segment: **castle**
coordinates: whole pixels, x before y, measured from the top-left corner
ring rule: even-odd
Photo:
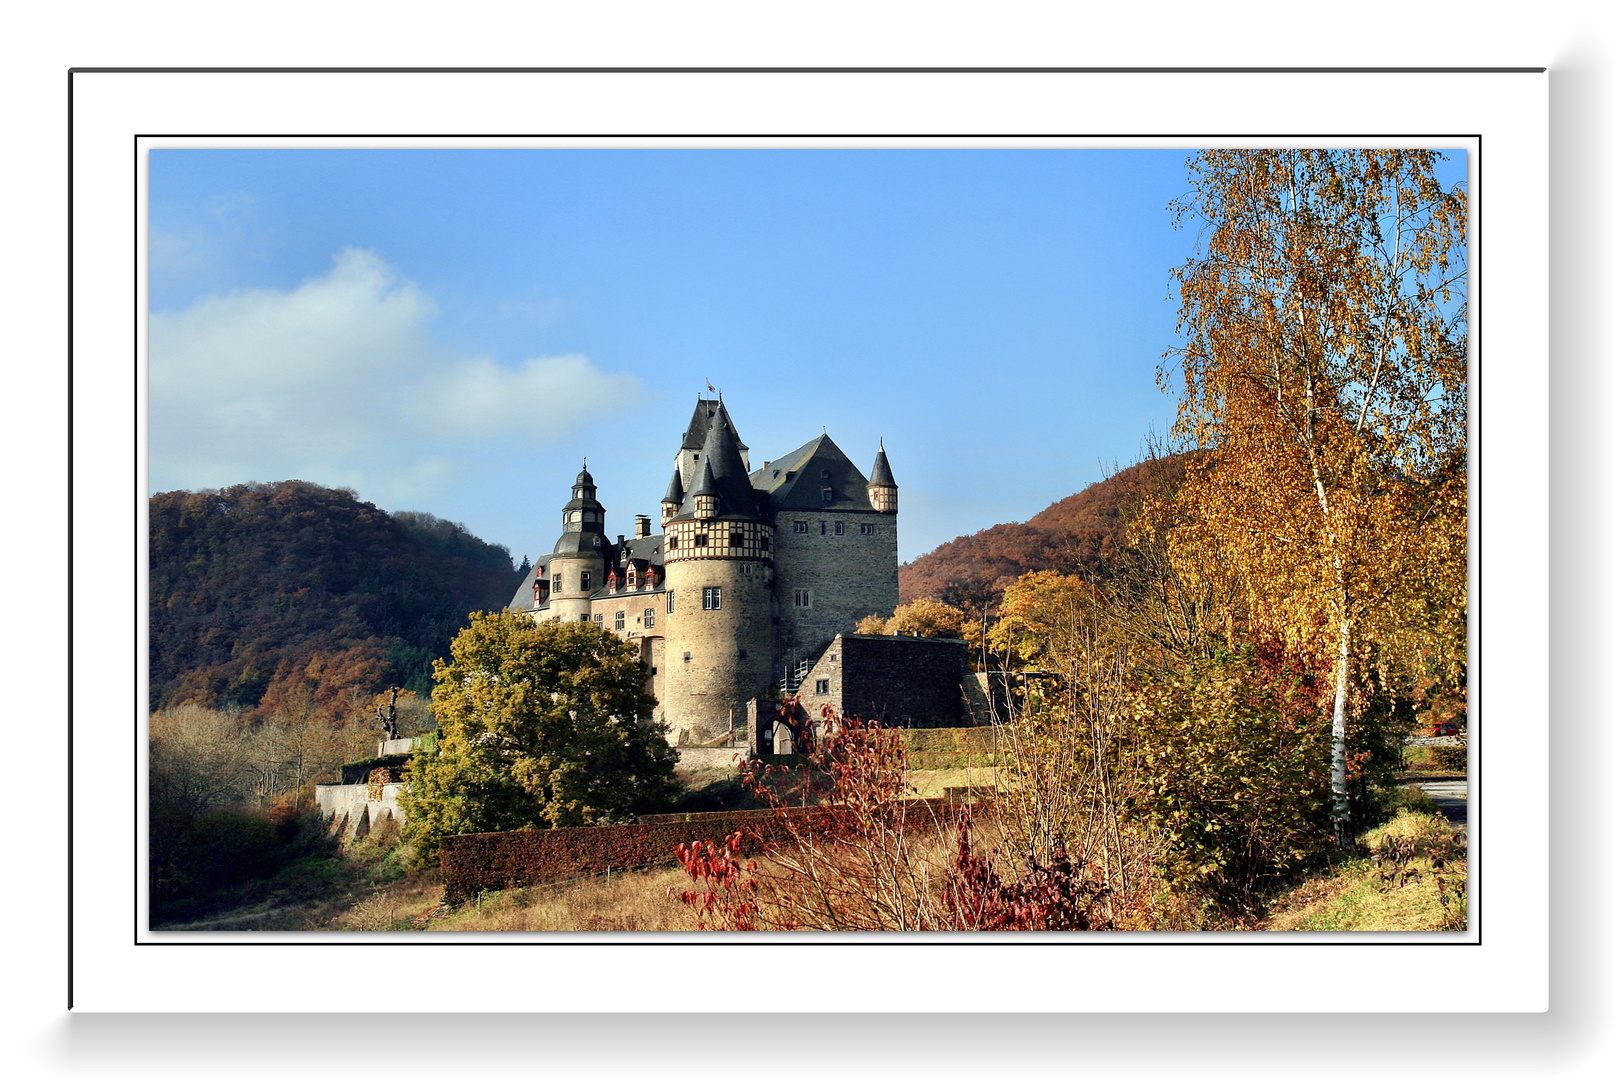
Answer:
[[[874,644],[845,646],[859,618],[890,613],[898,603],[897,488],[882,445],[867,479],[826,434],[755,470],[722,399],[699,399],[675,458],[675,468],[661,504],[661,533],[653,533],[648,515],[637,516],[633,535],[609,539],[596,485],[587,467],[578,474],[562,514],[562,533],[549,556],[537,561],[509,606],[538,620],[591,621],[638,645],[662,719],[680,744],[701,744],[723,736],[757,711],[757,702],[791,694],[811,678],[809,692],[840,705],[847,667],[855,652],[883,665]],[[871,700],[867,706],[888,709],[887,702]],[[951,653],[944,667],[959,667]],[[958,699],[957,678],[949,692]]]

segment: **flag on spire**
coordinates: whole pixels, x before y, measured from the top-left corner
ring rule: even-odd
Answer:
[[[715,387],[714,387],[709,380],[706,384],[709,393],[716,393]]]

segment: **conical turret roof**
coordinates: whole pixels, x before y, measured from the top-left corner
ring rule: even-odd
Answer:
[[[703,461],[697,483],[690,493],[692,497],[707,495],[718,496],[719,492],[713,473],[710,459]]]
[[[677,466],[673,472],[672,478],[662,501],[666,503],[681,504],[684,499],[684,494],[680,472]]]
[[[694,513],[694,496],[698,494],[716,495],[718,502],[716,517],[760,519],[759,500],[746,471],[739,438],[723,404],[718,402],[707,428],[700,452],[700,469],[695,487],[687,493],[677,517],[687,518]]]
[[[884,439],[878,449],[878,453],[869,480],[869,485],[897,486],[890,469],[887,457],[884,450]]]

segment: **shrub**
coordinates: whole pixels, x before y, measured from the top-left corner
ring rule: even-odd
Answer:
[[[400,800],[416,860],[423,866],[434,860],[445,837],[462,834],[613,822],[665,808],[679,791],[673,774],[678,752],[667,743],[665,726],[652,721],[655,701],[645,689],[645,671],[634,645],[588,623],[536,623],[513,612],[477,614],[451,645],[452,662],[435,664],[433,703],[441,726],[436,752],[417,746]]]
[[[1173,859],[1163,871],[1174,885],[1204,890],[1230,910],[1251,908],[1262,884],[1295,867],[1331,841],[1329,794],[1329,721],[1320,701],[1325,689],[1300,660],[1271,647],[1222,653],[1148,685],[1136,695],[1134,710],[1139,723],[1136,745],[1146,779],[1136,800],[1140,817],[1167,838]]]

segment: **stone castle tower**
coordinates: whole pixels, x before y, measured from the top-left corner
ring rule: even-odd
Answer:
[[[671,716],[692,733],[718,733],[746,717],[747,700],[767,695],[772,678],[773,560],[774,527],[748,476],[740,444],[722,403],[711,418],[701,450],[692,465],[696,480],[678,509],[664,523],[667,588],[673,600],[666,636],[667,679],[664,701]]]
[[[551,554],[537,564],[509,606],[539,620],[590,621],[638,643],[658,709],[676,742],[701,743],[720,737],[746,718],[748,701],[792,693],[815,661],[836,661],[831,644],[868,614],[888,615],[897,605],[897,486],[882,445],[867,480],[826,434],[755,470],[722,399],[698,399],[661,506],[662,534],[652,534],[648,517],[637,517],[634,537],[609,540],[593,477],[580,471],[563,512],[563,531]]]

